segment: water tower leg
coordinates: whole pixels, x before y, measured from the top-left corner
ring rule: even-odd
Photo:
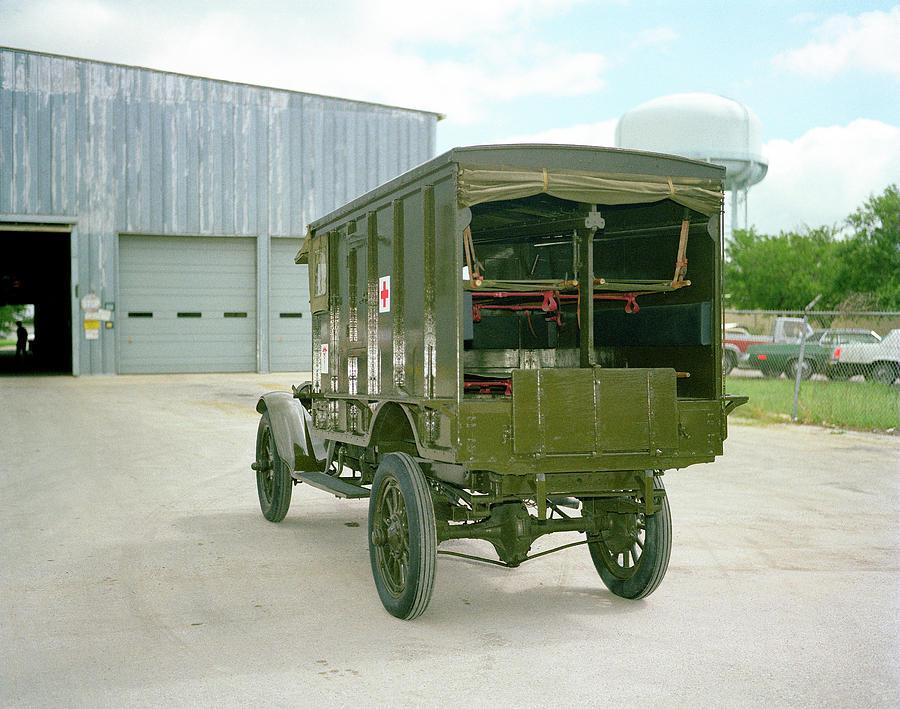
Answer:
[[[748,201],[749,188],[745,188],[743,192],[744,216],[744,229],[749,229],[748,212]]]
[[[739,190],[735,188],[731,193],[732,197],[731,214],[731,238],[734,239],[734,235],[738,228],[739,195]]]

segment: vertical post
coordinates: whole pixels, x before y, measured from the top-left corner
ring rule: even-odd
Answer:
[[[434,185],[427,185],[423,188],[424,216],[424,289],[423,297],[424,309],[424,331],[423,335],[424,357],[424,395],[429,398],[434,397],[434,384],[436,373],[436,333],[435,310],[436,295],[435,290],[435,255],[436,247]]]
[[[797,412],[799,392],[803,369],[805,348],[805,343],[807,336],[807,331],[808,314],[811,309],[819,300],[823,294],[819,294],[805,307],[801,328],[801,332],[800,349],[798,357],[798,363],[795,378],[795,385],[791,421],[797,421]]]
[[[393,200],[393,264],[391,305],[393,317],[392,330],[393,368],[393,384],[395,389],[399,389],[405,386],[406,379],[404,311],[405,307],[405,271],[404,254],[405,238],[404,215],[404,204],[402,199]]]
[[[379,281],[378,268],[378,244],[377,211],[369,211],[367,215],[367,280],[368,306],[367,329],[367,359],[368,375],[367,393],[372,394],[380,393],[379,381],[380,377],[380,354],[379,350],[378,285]]]
[[[339,231],[335,230],[328,233],[328,276],[329,328],[330,326],[328,357],[328,369],[331,382],[331,392],[339,391],[342,366],[340,354],[338,350],[341,339],[340,335],[342,302],[340,283],[339,247],[341,235]]]
[[[579,311],[579,318],[580,368],[592,368],[595,362],[594,341],[593,258],[593,237],[596,229],[586,228],[578,228],[575,237],[578,243],[579,267],[578,271]]]

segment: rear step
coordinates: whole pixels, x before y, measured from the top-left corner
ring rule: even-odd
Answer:
[[[296,481],[304,482],[314,487],[331,493],[340,498],[354,499],[367,498],[370,496],[370,491],[366,488],[350,483],[343,479],[339,478],[320,472],[295,472],[290,473]]]

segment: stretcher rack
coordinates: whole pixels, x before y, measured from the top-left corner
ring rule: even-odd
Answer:
[[[464,288],[473,294],[473,322],[481,322],[481,310],[530,311],[544,312],[561,324],[560,305],[567,301],[579,301],[578,282],[569,280],[511,281],[483,280],[477,286],[473,282]],[[669,292],[691,285],[689,280],[666,281],[634,279],[621,281],[599,278],[594,280],[594,300],[616,300],[625,301],[625,311],[630,314],[639,312],[638,297],[662,292]],[[517,299],[515,303],[499,304],[496,300]],[[528,298],[541,298],[539,302]]]

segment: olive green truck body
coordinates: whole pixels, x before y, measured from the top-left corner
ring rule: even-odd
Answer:
[[[312,383],[295,390],[292,405],[275,392],[260,399],[261,424],[256,465],[263,511],[278,517],[285,476],[349,497],[370,496],[370,547],[376,584],[387,609],[402,618],[422,613],[430,595],[428,546],[454,537],[491,540],[502,562],[513,567],[526,559],[533,539],[552,531],[582,531],[603,581],[620,596],[641,597],[657,587],[668,560],[668,505],[659,479],[662,471],[710,461],[722,453],[728,411],[743,400],[723,395],[721,245],[723,167],[672,156],[591,147],[515,145],[455,148],[312,222],[296,261],[309,264],[313,348]]]

